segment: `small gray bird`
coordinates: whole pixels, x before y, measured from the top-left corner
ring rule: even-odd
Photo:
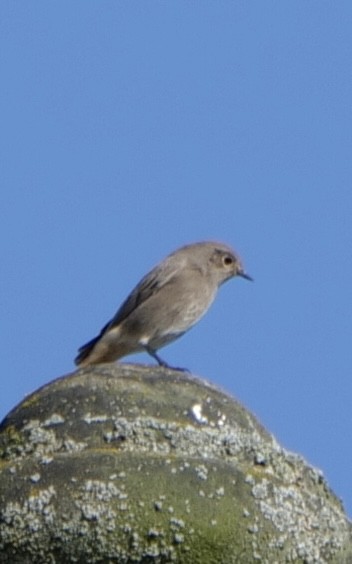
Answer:
[[[169,366],[157,355],[157,350],[180,337],[196,323],[206,312],[212,303],[221,284],[237,275],[249,280],[253,280],[243,269],[240,259],[230,247],[221,243],[213,242],[201,242],[184,246],[171,254],[150,271],[139,283],[123,303],[113,318],[104,326],[99,335],[80,348],[74,363],[82,367],[94,364],[111,362],[130,354],[144,351],[148,353],[162,366]]]

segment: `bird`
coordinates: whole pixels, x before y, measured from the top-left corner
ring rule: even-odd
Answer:
[[[112,362],[133,353],[146,352],[161,366],[171,368],[159,355],[157,351],[180,337],[198,322],[208,310],[215,298],[219,287],[228,280],[236,276],[252,281],[253,279],[244,269],[237,253],[227,244],[211,241],[203,241],[183,246],[170,254],[145,275],[128,296],[111,320],[105,325],[97,336],[79,348],[75,364],[82,368],[87,366]]]

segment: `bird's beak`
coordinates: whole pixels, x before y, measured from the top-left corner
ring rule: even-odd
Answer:
[[[239,270],[237,273],[237,275],[245,279],[250,281],[254,281],[254,279],[248,274],[244,271],[243,270]]]

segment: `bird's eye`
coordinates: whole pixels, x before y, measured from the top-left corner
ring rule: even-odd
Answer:
[[[232,257],[228,255],[224,257],[223,261],[225,265],[230,265],[234,262]]]

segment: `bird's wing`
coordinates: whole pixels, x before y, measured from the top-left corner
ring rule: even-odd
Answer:
[[[119,325],[125,319],[141,304],[147,300],[164,286],[170,282],[179,272],[182,266],[179,262],[176,268],[172,261],[164,261],[161,265],[157,266],[144,277],[141,281],[134,289],[123,303],[113,318],[105,325],[97,336],[87,343],[80,347],[75,362],[78,365],[87,358],[98,341],[111,329]]]
[[[112,328],[117,326],[124,320],[139,306],[146,301],[163,287],[170,282],[173,277],[179,273],[180,269],[180,264],[178,264],[176,268],[172,262],[165,262],[161,265],[156,267],[145,276],[129,295],[119,308],[115,315],[110,321],[102,330],[100,335],[101,335]]]

